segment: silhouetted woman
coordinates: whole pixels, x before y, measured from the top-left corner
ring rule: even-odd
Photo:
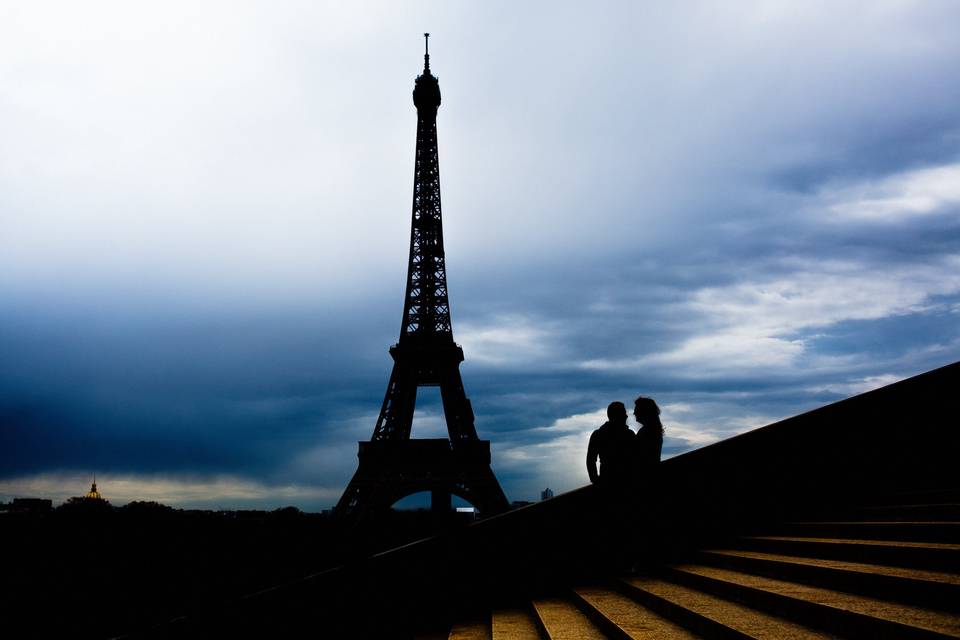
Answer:
[[[666,548],[666,537],[662,529],[662,497],[657,478],[662,449],[664,429],[660,419],[660,410],[654,400],[640,395],[635,401],[634,415],[636,420],[641,426],[635,436],[637,494],[639,511],[635,512],[636,522],[634,526],[639,533],[634,545],[634,571],[639,571],[648,566],[655,566],[662,550]]]
[[[652,398],[640,396],[635,400],[634,417],[641,426],[636,435],[636,463],[641,480],[647,480],[651,478],[660,462],[662,449],[664,429],[660,419],[660,409]]]

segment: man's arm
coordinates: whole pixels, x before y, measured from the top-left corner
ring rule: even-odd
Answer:
[[[596,484],[598,481],[598,475],[596,467],[596,464],[598,456],[595,440],[596,432],[594,432],[589,439],[586,462],[589,479],[592,484]]]

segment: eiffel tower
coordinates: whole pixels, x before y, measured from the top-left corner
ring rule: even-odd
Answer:
[[[359,442],[358,468],[334,510],[342,517],[357,517],[387,509],[401,498],[422,491],[431,491],[431,507],[437,511],[449,511],[453,494],[471,503],[484,515],[504,511],[509,504],[490,466],[490,443],[477,437],[471,405],[464,390],[458,365],[465,359],[461,347],[454,342],[447,288],[442,228],[436,117],[441,100],[438,79],[430,72],[428,42],[429,34],[425,34],[424,72],[416,78],[413,97],[418,117],[409,261],[402,325],[398,343],[389,348],[394,364],[382,406],[371,441]],[[439,386],[449,439],[411,439],[410,435],[418,388],[422,386]]]

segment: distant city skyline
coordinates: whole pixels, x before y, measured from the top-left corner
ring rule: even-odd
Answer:
[[[430,31],[431,66],[444,94],[437,120],[453,338],[464,347],[463,379],[481,438],[492,440],[493,467],[509,499],[535,501],[545,486],[561,493],[586,483],[585,444],[610,401],[652,395],[662,406],[668,456],[960,359],[960,82],[960,4],[934,1],[857,3],[605,3],[592,9],[573,3],[282,5],[254,2],[136,6],[125,3],[14,2],[0,9],[0,437],[0,501],[29,496],[62,501],[87,487],[93,474],[113,505],[141,499],[186,507],[327,509],[335,503],[356,467],[356,441],[370,438],[392,363],[386,349],[397,340],[404,291],[416,122],[410,91],[422,65],[422,32]],[[444,434],[438,396],[426,390],[419,402],[412,437]]]

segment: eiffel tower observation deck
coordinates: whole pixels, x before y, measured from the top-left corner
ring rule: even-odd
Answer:
[[[490,467],[490,442],[478,439],[472,407],[464,389],[458,365],[464,360],[462,348],[454,342],[448,295],[442,221],[437,132],[437,112],[442,100],[438,80],[430,71],[429,34],[425,34],[424,72],[416,78],[412,98],[417,111],[417,126],[411,228],[406,288],[399,340],[390,350],[394,365],[371,441],[359,443],[359,467],[334,510],[342,517],[358,517],[389,508],[396,501],[414,493],[430,491],[435,511],[450,510],[453,494],[471,502],[484,516],[507,509],[507,500]],[[411,432],[418,388],[422,386],[439,386],[449,439],[411,440]]]

